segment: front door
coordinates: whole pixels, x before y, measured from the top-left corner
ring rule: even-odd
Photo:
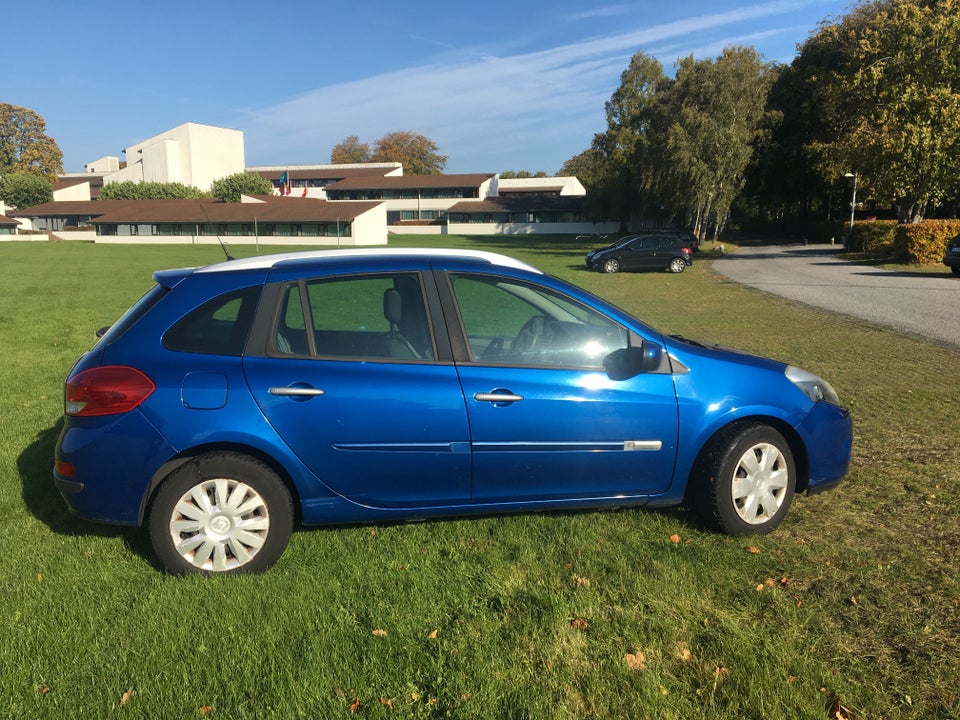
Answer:
[[[604,355],[629,343],[629,332],[616,323],[570,298],[543,287],[509,279],[465,274],[450,276],[471,358],[457,366],[469,416],[473,460],[473,502],[488,503],[628,497],[664,492],[671,483],[677,448],[678,411],[672,376],[668,373],[642,374],[628,380],[611,380],[601,367]]]

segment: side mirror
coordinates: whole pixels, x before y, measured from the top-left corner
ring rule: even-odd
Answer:
[[[661,365],[663,350],[658,344],[644,340],[639,347],[634,346],[616,350],[607,355],[603,360],[603,366],[611,380],[626,380],[642,373],[655,372]]]

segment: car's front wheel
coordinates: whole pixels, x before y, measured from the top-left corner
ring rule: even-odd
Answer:
[[[670,263],[668,267],[669,271],[673,273],[679,273],[683,272],[686,267],[686,261],[682,258],[673,258]]]
[[[778,527],[790,508],[796,485],[796,467],[790,447],[781,434],[771,427],[758,424],[745,424],[731,427],[716,437],[698,466],[691,491],[697,494],[693,503],[707,521],[730,535],[766,534]]]
[[[283,482],[271,468],[255,458],[232,452],[213,452],[198,457],[175,470],[161,485],[151,505],[148,520],[151,543],[157,556],[170,573],[179,575],[198,573],[260,572],[271,566],[282,554],[292,533],[294,513],[290,494]]]
[[[611,258],[603,262],[602,268],[605,273],[616,273],[620,271],[621,267],[620,262],[616,259]]]

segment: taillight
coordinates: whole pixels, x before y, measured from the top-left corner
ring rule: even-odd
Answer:
[[[684,247],[682,249],[681,247],[681,252],[687,254],[692,254],[692,252],[690,248]]]
[[[67,379],[65,387],[65,414],[72,416],[98,416],[124,413],[134,409],[150,396],[155,389],[154,383],[145,375],[135,368],[124,366],[104,366],[83,371]]]

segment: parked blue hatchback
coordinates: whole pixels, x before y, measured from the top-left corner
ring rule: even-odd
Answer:
[[[512,259],[491,253],[443,250],[330,250],[234,260],[199,268],[155,272],[155,285],[78,361],[65,383],[65,423],[56,448],[55,482],[74,512],[90,520],[146,526],[157,557],[172,574],[264,571],[282,555],[296,520],[306,525],[408,520],[441,516],[687,503],[719,530],[738,535],[769,532],[781,523],[796,492],[818,492],[837,484],[849,468],[853,423],[829,384],[812,374],[781,363],[661,334],[625,312],[578,288]]]

